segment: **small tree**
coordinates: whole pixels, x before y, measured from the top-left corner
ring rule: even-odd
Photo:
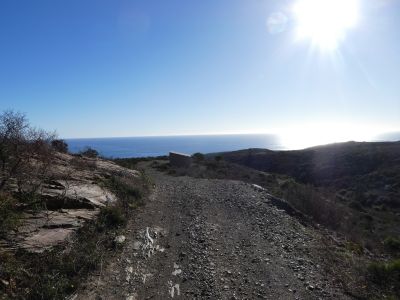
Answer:
[[[68,153],[68,145],[64,140],[60,139],[56,139],[52,141],[51,144],[54,150],[55,150],[62,153]]]
[[[97,158],[99,156],[99,152],[96,150],[90,147],[86,147],[81,153],[81,155],[82,155],[86,157],[93,158]]]
[[[221,155],[217,155],[216,157],[215,155],[215,161],[219,162],[222,161],[223,157]]]
[[[25,116],[22,114],[11,111],[5,111],[0,116],[0,162],[1,166],[0,181],[0,190],[2,190],[11,177],[19,171],[22,163],[24,154],[27,150],[27,144],[26,137],[29,126]]]
[[[200,162],[204,160],[205,158],[204,154],[200,153],[196,153],[192,155],[193,159],[197,162]]]
[[[45,176],[53,157],[52,152],[51,143],[55,135],[42,130],[31,127],[25,115],[14,111],[4,111],[0,116],[0,191],[4,189],[11,179],[18,185],[20,191],[23,186],[38,187]]]

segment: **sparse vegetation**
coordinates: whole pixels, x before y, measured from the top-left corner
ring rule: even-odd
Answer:
[[[87,169],[92,170],[96,169],[97,165],[96,162],[96,158],[83,157],[83,156],[76,155],[70,160],[70,164],[75,168],[79,170],[83,170]]]
[[[344,153],[336,146],[332,149],[316,148],[302,152],[281,153],[277,155],[270,151],[257,150],[224,155],[206,156],[198,152],[192,156],[194,162],[190,168],[173,168],[165,161],[166,157],[114,159],[119,165],[132,169],[136,168],[138,162],[153,160],[151,166],[175,176],[185,175],[204,178],[235,179],[262,186],[278,200],[282,198],[287,206],[326,228],[340,233],[345,237],[344,242],[338,243],[341,250],[327,259],[327,265],[341,265],[345,271],[337,273],[345,286],[356,286],[351,293],[355,295],[366,295],[363,285],[370,289],[385,289],[394,294],[399,293],[400,271],[400,250],[398,209],[400,169],[396,145],[387,154],[383,149],[386,145],[375,145],[368,155],[363,154],[365,144],[360,147],[350,143],[350,153]],[[144,204],[150,183],[143,173],[139,184],[133,184],[131,178],[113,174],[94,180],[118,196],[118,201],[101,209],[98,219],[85,225],[74,237],[77,244],[60,246],[52,251],[47,251],[41,254],[29,254],[23,251],[0,254],[0,291],[11,297],[35,299],[52,299],[61,298],[75,289],[79,283],[78,279],[97,267],[104,257],[116,250],[112,242],[113,238],[126,224],[132,209]],[[26,209],[40,210],[45,208],[45,203],[37,192],[41,185],[48,180],[48,171],[54,158],[55,151],[67,153],[69,148],[64,141],[55,139],[54,135],[31,128],[24,115],[13,112],[5,112],[0,117],[0,238],[19,225],[20,214]],[[96,170],[99,153],[94,149],[88,148],[69,161],[77,170]],[[274,173],[259,171],[245,166],[257,167]],[[322,149],[325,155],[315,154]],[[230,159],[245,165],[233,164]]]
[[[77,288],[84,277],[91,271],[96,269],[105,259],[116,251],[114,237],[122,231],[132,210],[143,203],[147,193],[149,185],[147,178],[128,178],[120,174],[95,174],[98,154],[96,150],[88,148],[81,154],[65,160],[69,162],[71,170],[82,171],[93,171],[93,178],[116,195],[118,200],[101,209],[97,219],[87,222],[71,236],[72,240],[41,253],[30,253],[22,249],[9,248],[10,233],[21,225],[21,217],[24,212],[47,212],[51,209],[58,209],[57,203],[51,208],[42,194],[43,185],[49,185],[56,189],[65,187],[52,178],[54,163],[58,158],[57,152],[68,153],[68,147],[65,141],[55,139],[55,135],[30,127],[25,115],[11,111],[7,111],[0,115],[0,235],[2,247],[4,241],[8,248],[0,249],[0,299],[8,298],[25,299],[63,299]],[[68,186],[69,174],[59,174]]]
[[[399,295],[400,291],[400,259],[395,259],[397,260],[392,260],[388,262],[375,262],[371,263],[368,267],[368,271],[372,281],[386,288],[387,290]]]
[[[9,231],[15,228],[19,223],[19,218],[23,208],[31,208],[35,201],[31,201],[35,196],[42,183],[47,179],[49,170],[54,158],[54,151],[51,145],[54,140],[55,135],[42,130],[33,128],[29,123],[25,115],[14,111],[5,111],[0,116],[0,235],[3,236]]]
[[[96,150],[90,147],[86,147],[85,149],[80,152],[81,155],[85,157],[92,158],[97,158],[99,156],[99,152]]]
[[[9,231],[15,229],[19,223],[20,214],[17,209],[16,204],[17,206],[17,200],[11,195],[7,193],[0,192],[0,238],[5,236]]]
[[[283,182],[278,189],[275,189],[274,194],[286,200],[295,208],[304,214],[312,217],[314,221],[332,229],[336,229],[343,224],[346,214],[342,207],[335,203],[331,203],[323,194],[313,187],[314,186],[299,183],[292,179],[288,179]]]
[[[280,189],[272,189],[271,193],[283,197],[295,207],[329,229],[333,229],[343,236],[348,240],[347,246],[358,245],[346,249],[355,255],[369,255],[362,268],[366,271],[369,260],[373,257],[386,257],[390,259],[397,259],[400,251],[400,221],[399,217],[400,213],[400,142],[388,142],[366,143],[348,142],[292,151],[274,151],[259,149],[251,149],[219,154],[223,156],[225,160],[262,171],[271,172],[277,176],[289,176],[293,178],[280,184]],[[382,266],[372,265],[378,275],[380,271],[388,269]],[[375,281],[375,288],[383,288],[381,283]],[[349,269],[357,267],[353,264]],[[262,186],[268,187],[268,183]]]
[[[129,208],[135,208],[139,206],[144,204],[143,200],[144,196],[147,192],[148,187],[147,183],[141,186],[132,186],[127,178],[122,177],[112,176],[111,178],[104,180],[104,184],[108,189],[116,194],[119,200],[118,204],[125,212],[129,212]]]
[[[123,167],[130,169],[135,169],[138,163],[142,161],[159,160],[168,160],[168,157],[166,156],[159,156],[157,157],[148,157],[128,158],[119,158],[113,159],[114,162]]]
[[[224,158],[220,155],[217,155],[214,157],[215,161],[219,162]]]
[[[68,153],[68,145],[64,140],[60,139],[56,139],[51,142],[51,145],[53,148],[55,150],[62,153]]]
[[[340,269],[335,268],[336,275],[349,293],[355,297],[367,298],[368,292],[372,295],[379,295],[378,289],[382,293],[386,288],[376,280],[372,282],[367,267],[375,253],[381,253],[386,249],[385,255],[398,255],[398,240],[397,236],[398,222],[395,211],[376,208],[356,198],[365,196],[361,193],[352,193],[347,186],[337,190],[335,188],[319,187],[309,183],[307,184],[285,174],[267,173],[223,160],[218,162],[213,157],[206,157],[204,161],[196,161],[190,168],[182,169],[171,168],[168,163],[158,163],[154,166],[159,170],[175,176],[187,175],[200,178],[234,179],[259,185],[267,189],[270,194],[285,200],[295,209],[305,215],[311,217],[313,221],[339,233],[343,238],[343,242],[337,242],[341,245],[338,251],[336,242],[329,241],[323,251],[327,254],[326,265],[327,271],[331,272],[334,265],[338,265]],[[382,236],[391,236],[383,241]],[[394,270],[393,264],[387,270]],[[381,204],[382,208],[387,204]]]
[[[105,231],[100,232],[97,222],[91,222],[86,225],[74,236],[74,240],[70,244],[58,247],[50,251],[38,254],[33,254],[22,251],[15,253],[0,253],[0,278],[5,281],[5,285],[0,285],[0,291],[12,298],[25,299],[62,299],[74,291],[79,285],[82,279],[91,271],[96,269],[103,260],[111,255],[115,251],[113,247],[112,237],[115,233],[109,229]]]
[[[97,225],[100,230],[104,230],[106,228],[117,228],[126,225],[127,220],[125,214],[120,207],[116,206],[108,206],[103,208],[102,208],[98,217]]]
[[[357,255],[362,255],[364,253],[364,249],[362,245],[361,244],[350,241],[346,243],[346,249],[351,252]]]
[[[33,192],[38,189],[46,175],[53,158],[53,150],[50,143],[56,138],[54,134],[50,133],[31,127],[25,115],[12,111],[5,111],[0,116],[0,191],[9,189],[10,185],[15,185],[20,192]]]
[[[73,237],[73,241],[40,254],[33,254],[21,250],[16,253],[0,252],[0,277],[6,284],[0,285],[0,299],[2,294],[23,299],[61,299],[73,292],[80,284],[83,278],[90,272],[97,269],[104,261],[118,251],[113,241],[115,236],[121,232],[127,223],[128,217],[134,208],[143,204],[149,187],[148,182],[143,178],[137,181],[116,175],[100,182],[117,195],[119,201],[101,209],[97,219],[86,223]],[[12,221],[10,217],[6,223],[12,225]],[[0,210],[0,214],[9,213],[5,210]],[[4,223],[6,219],[0,219]]]
[[[195,153],[192,155],[192,159],[193,158],[195,162],[199,162],[204,161],[205,158],[204,154],[200,153]]]
[[[313,218],[315,222],[320,223],[330,228],[335,229],[342,224],[346,214],[340,205],[328,201],[328,197],[316,189],[311,185],[302,184],[287,176],[281,175],[268,174],[221,160],[209,159],[197,161],[189,168],[183,168],[177,169],[171,168],[168,163],[157,163],[154,167],[161,171],[166,171],[172,175],[187,175],[195,177],[204,178],[233,179],[257,184],[266,188],[275,196],[286,200],[292,207],[305,215]]]
[[[400,239],[398,238],[392,237],[388,237],[384,240],[384,244],[385,248],[394,253],[400,253]]]

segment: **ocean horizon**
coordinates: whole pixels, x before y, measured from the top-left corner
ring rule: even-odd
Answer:
[[[172,151],[186,153],[191,155],[197,152],[204,153],[209,153],[239,150],[249,148],[264,148],[272,150],[287,150],[281,143],[278,136],[270,134],[229,134],[225,135],[198,135],[176,136],[159,136],[137,137],[92,138],[65,139],[72,153],[77,153],[88,147],[95,149],[99,152],[101,156],[109,158],[119,158],[140,157],[159,156],[167,155]]]
[[[220,135],[192,135],[170,136],[154,136],[132,137],[79,138],[65,139],[68,144],[70,152],[74,153],[78,153],[88,147],[90,147],[98,151],[101,156],[108,158],[150,157],[167,155],[171,152],[179,152],[188,154],[201,153],[211,153],[240,150],[251,148],[260,148],[272,150],[293,150],[322,145],[328,143],[320,143],[310,144],[304,147],[291,147],[282,140],[279,135],[273,134],[222,134]],[[367,140],[368,142],[389,141],[400,141],[400,131],[378,135],[373,139]],[[346,142],[344,140],[336,142]],[[335,141],[330,142],[335,143]]]

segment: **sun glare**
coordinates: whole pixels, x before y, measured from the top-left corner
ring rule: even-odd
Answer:
[[[344,38],[347,31],[355,26],[359,18],[360,0],[298,0],[294,5],[293,10],[296,18],[297,28],[297,36],[302,39],[306,38],[311,40],[312,44],[324,50],[333,50],[337,48],[339,43]]]
[[[288,128],[279,130],[282,144],[288,149],[301,149],[313,146],[341,142],[352,141],[370,141],[381,132],[388,132],[387,130],[373,127],[357,126],[354,124],[313,124],[311,125],[297,126],[293,128]]]

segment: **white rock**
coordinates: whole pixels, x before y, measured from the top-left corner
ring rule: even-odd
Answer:
[[[135,250],[139,250],[142,244],[140,241],[135,241],[133,244],[133,249]]]
[[[126,300],[137,300],[138,298],[137,299],[138,295],[135,293],[126,297]]]
[[[115,237],[114,241],[118,244],[122,244],[126,241],[126,237],[124,235],[120,235],[116,237]]]

